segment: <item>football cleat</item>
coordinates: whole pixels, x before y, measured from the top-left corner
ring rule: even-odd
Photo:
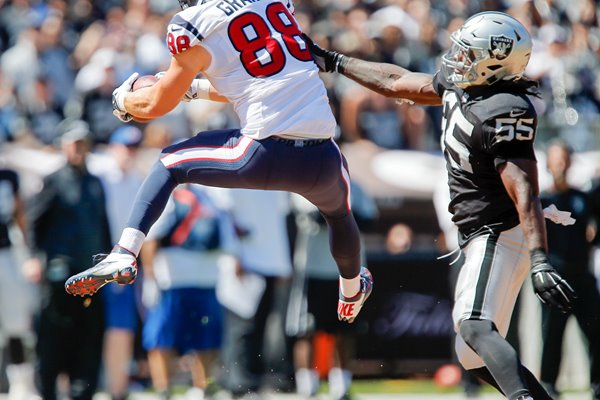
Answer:
[[[360,274],[360,289],[357,295],[349,298],[344,296],[340,290],[339,294],[338,309],[338,319],[352,324],[361,310],[365,302],[371,294],[373,286],[373,279],[369,270],[365,267],[361,267]]]
[[[137,273],[137,262],[135,257],[128,251],[116,245],[111,254],[101,254],[93,256],[94,266],[84,271],[69,278],[65,283],[65,290],[70,294],[77,296],[90,296],[94,294],[107,283],[116,282],[122,285],[134,283]]]

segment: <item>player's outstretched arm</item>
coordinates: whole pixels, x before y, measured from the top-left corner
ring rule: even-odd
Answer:
[[[441,105],[441,99],[433,87],[433,75],[413,72],[392,64],[371,62],[353,58],[337,52],[321,48],[307,36],[303,35],[305,41],[313,58],[321,71],[328,72],[338,72],[375,92],[390,98],[408,100],[414,103],[424,105]]]
[[[534,290],[538,298],[544,303],[556,307],[565,313],[570,310],[575,297],[575,293],[568,283],[558,274],[548,261],[547,252],[547,243],[545,222],[539,196],[537,165],[534,160],[516,159],[508,161],[499,167],[501,178],[506,189],[517,209],[521,225],[524,232],[531,258],[531,277]]]

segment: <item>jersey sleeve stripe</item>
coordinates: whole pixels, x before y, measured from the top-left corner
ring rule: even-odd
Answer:
[[[192,34],[200,41],[204,39],[203,35],[199,32],[197,28],[192,25],[189,21],[187,21],[177,14],[173,19],[172,18],[171,24],[177,25],[185,29]]]

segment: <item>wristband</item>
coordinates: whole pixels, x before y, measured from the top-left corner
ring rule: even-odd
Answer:
[[[339,73],[344,73],[346,64],[348,63],[349,57],[346,56],[340,53],[338,53],[336,63],[335,61],[336,67],[336,71]]]
[[[194,81],[196,88],[196,99],[202,99],[209,100],[209,93],[211,85],[210,83],[211,82],[206,79],[195,79]]]
[[[548,257],[546,251],[542,248],[536,248],[530,251],[530,257],[531,267],[533,267],[541,264],[548,263]]]

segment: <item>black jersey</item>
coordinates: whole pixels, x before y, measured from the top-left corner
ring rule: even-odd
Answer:
[[[18,192],[19,186],[18,176],[14,171],[5,169],[0,169],[0,248],[6,247],[10,246],[9,229],[10,224],[13,222],[14,218],[16,193]]]
[[[451,201],[448,207],[460,232],[462,243],[481,232],[500,232],[516,226],[519,222],[517,211],[502,182],[497,168],[510,159],[528,159],[535,160],[533,145],[537,123],[537,115],[528,95],[526,86],[512,83],[498,83],[492,86],[481,86],[463,90],[450,84],[438,72],[433,81],[433,87],[443,100],[443,112],[441,145],[446,160]]]

